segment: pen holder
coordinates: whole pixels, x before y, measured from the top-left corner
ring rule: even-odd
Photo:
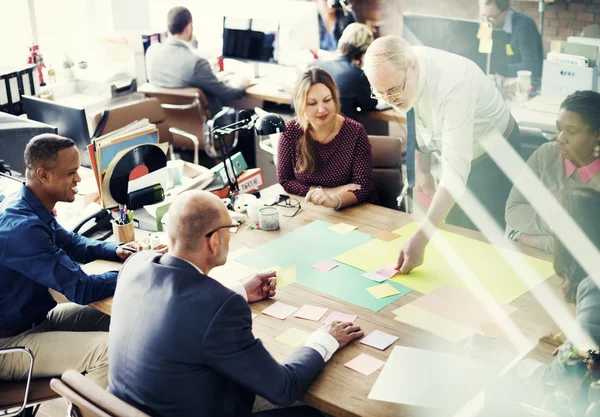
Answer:
[[[120,225],[114,220],[111,221],[112,225],[115,242],[126,243],[131,242],[135,240],[135,234],[133,221],[126,224]]]
[[[279,219],[279,208],[270,206],[266,206],[259,209],[258,212],[259,226],[261,230],[268,231],[276,230],[280,228]]]

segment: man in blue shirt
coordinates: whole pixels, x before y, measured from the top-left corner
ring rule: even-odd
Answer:
[[[78,171],[80,164],[79,152],[72,140],[52,134],[45,134],[32,138],[25,148],[26,182],[17,193],[5,199],[0,206],[0,347],[27,346],[35,356],[33,377],[44,377],[60,375],[69,368],[85,373],[104,388],[107,384],[107,348],[109,317],[84,305],[114,295],[118,270],[96,275],[87,275],[76,262],[85,263],[98,259],[111,260],[124,260],[132,253],[113,243],[105,243],[89,239],[63,229],[54,218],[52,211],[57,202],[73,202],[77,193],[77,185],[81,180]],[[23,354],[0,355],[0,379],[17,380],[27,377],[28,361]],[[57,305],[49,292],[49,288],[56,290],[78,305],[69,303]],[[142,249],[136,244],[132,244],[137,249]]]

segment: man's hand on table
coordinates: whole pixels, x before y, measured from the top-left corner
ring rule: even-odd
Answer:
[[[124,261],[134,254],[138,252],[143,250],[143,246],[139,243],[134,241],[118,246],[116,250],[116,254],[118,258],[122,261]],[[168,250],[168,245],[161,244],[151,250],[156,251],[164,255]]]
[[[268,272],[264,272],[258,273],[242,281],[242,283],[246,291],[248,300],[249,303],[256,302],[268,298],[274,297],[276,293],[276,271],[270,271]]]
[[[354,340],[363,337],[364,334],[359,325],[354,325],[350,322],[345,322],[333,321],[325,325],[321,330],[328,333],[337,341],[339,345],[338,350],[342,348]]]

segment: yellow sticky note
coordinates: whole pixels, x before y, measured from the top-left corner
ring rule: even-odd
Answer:
[[[481,23],[477,34],[477,38],[481,40],[483,39],[487,39],[491,40],[492,38],[493,29],[492,29],[491,25],[490,25],[486,23]]]
[[[260,271],[257,271],[261,273],[268,272],[277,272],[282,270],[283,268],[277,265],[273,265],[275,266],[271,266]]]
[[[506,44],[506,55],[509,56],[514,56],[514,52],[510,44]]]
[[[329,228],[328,230],[335,232],[339,234],[344,235],[358,228],[355,226],[343,223],[339,223]]]
[[[398,294],[400,293],[393,286],[388,283],[378,285],[371,287],[366,288],[372,295],[378,299],[387,297]]]
[[[296,265],[293,265],[277,271],[277,289],[282,288],[292,283],[296,282]]]
[[[491,39],[480,39],[479,48],[479,53],[490,54],[492,51],[493,44],[493,40]]]
[[[295,328],[291,328],[286,331],[277,337],[276,340],[289,345],[296,348],[304,344],[310,335],[305,332]]]

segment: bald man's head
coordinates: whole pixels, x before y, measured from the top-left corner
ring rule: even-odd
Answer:
[[[226,225],[231,222],[227,209],[219,198],[213,194],[205,191],[191,190],[181,194],[174,200],[169,209],[167,233],[169,240],[169,245],[173,252],[186,253],[195,253],[202,250],[205,243],[204,241],[205,235],[220,226]]]

